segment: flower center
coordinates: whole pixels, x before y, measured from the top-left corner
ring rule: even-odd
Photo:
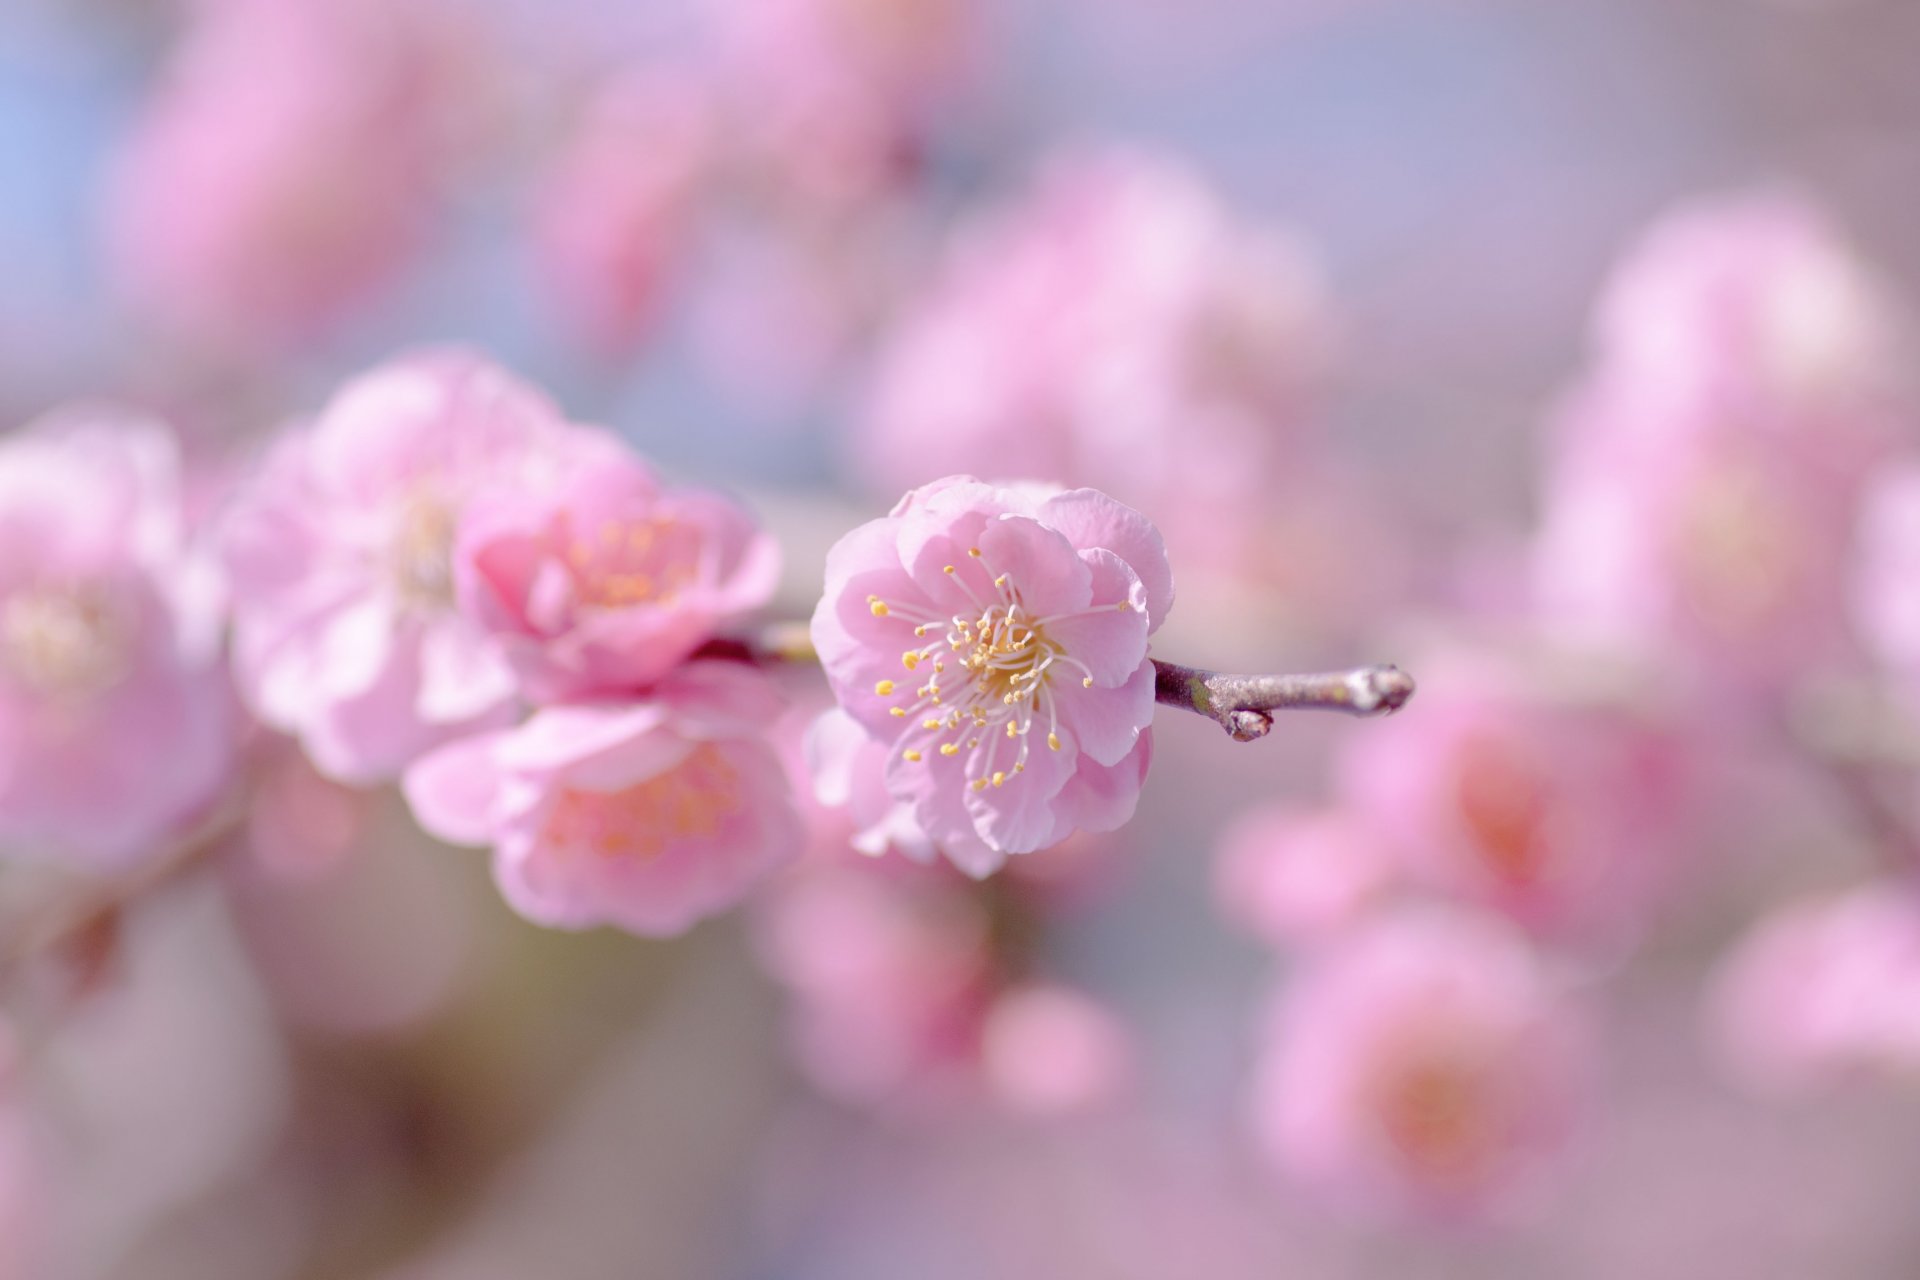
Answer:
[[[677,841],[712,839],[720,833],[726,821],[743,809],[741,776],[715,745],[702,743],[676,768],[617,792],[565,789],[554,803],[542,829],[541,843],[559,853],[580,853],[605,860],[643,863],[653,860]]]
[[[29,690],[78,700],[106,690],[126,675],[129,663],[130,626],[103,588],[96,585],[33,587],[8,597],[0,611],[0,666]]]
[[[918,719],[941,756],[970,752],[966,772],[973,790],[1002,786],[1027,768],[1033,726],[1044,715],[1047,726],[1046,743],[1051,750],[1061,750],[1055,678],[1063,668],[1078,672],[1085,689],[1094,686],[1092,671],[1046,633],[1049,623],[1109,609],[1129,610],[1130,602],[1044,617],[1031,615],[1007,573],[994,574],[977,547],[967,553],[991,575],[993,595],[986,599],[969,586],[955,564],[944,567],[975,607],[946,617],[924,616],[873,596],[868,601],[874,616],[911,623],[914,640],[928,642],[905,649],[900,660],[909,673],[928,667],[927,682],[890,709],[894,718]],[[898,686],[894,680],[881,680],[875,690],[880,697],[891,697]],[[903,752],[908,762],[920,763],[924,753],[916,748]],[[1011,743],[1012,760],[1001,768],[1002,743]]]
[[[1486,1084],[1473,1062],[1431,1051],[1404,1062],[1383,1082],[1379,1116],[1382,1130],[1398,1152],[1426,1178],[1455,1183],[1473,1179],[1491,1153],[1493,1143],[1492,1124]]]
[[[577,598],[582,604],[606,608],[620,608],[657,601],[662,606],[672,606],[681,591],[696,579],[702,550],[697,530],[669,517],[649,517],[632,521],[605,521],[591,538],[570,537],[563,532],[564,556],[574,578]]]
[[[389,545],[389,568],[394,586],[403,604],[425,611],[439,611],[451,608],[454,598],[451,563],[453,540],[459,518],[451,505],[436,496],[418,493],[407,501]]]

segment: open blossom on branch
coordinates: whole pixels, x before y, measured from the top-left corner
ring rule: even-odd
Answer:
[[[616,458],[569,475],[548,493],[503,488],[477,497],[466,508],[455,543],[454,576],[460,608],[499,642],[530,700],[542,702],[637,689],[659,678],[711,636],[716,626],[766,604],[778,581],[779,547],[744,510],[717,494],[694,488],[668,489],[636,458]]]
[[[608,923],[648,936],[674,934],[735,904],[759,879],[799,854],[803,839],[782,763],[765,736],[782,704],[766,677],[735,663],[697,662],[679,668],[641,699],[560,705],[541,709],[515,729],[475,734],[434,751],[409,768],[402,784],[415,816],[430,833],[451,843],[493,847],[495,879],[510,905],[535,923],[574,930]]]
[[[1586,1029],[1521,939],[1493,921],[1453,913],[1407,913],[1385,916],[1311,959],[1277,1007],[1255,1094],[1256,1131],[1281,1167],[1332,1198],[1372,1211],[1495,1216],[1516,1208],[1571,1138],[1584,1089]]]
[[[296,735],[319,768],[342,781],[373,782],[391,778],[423,751],[475,727],[501,723],[514,706],[518,682],[498,644],[456,608],[452,552],[466,504],[491,489],[529,495],[547,492],[576,470],[618,463],[628,455],[612,435],[568,424],[545,396],[474,356],[438,352],[395,361],[347,384],[312,423],[279,441],[229,511],[223,541],[234,588],[235,661],[242,691],[262,721]]]
[[[848,533],[828,554],[826,590],[811,623],[814,642],[838,702],[865,730],[887,746],[886,786],[935,846],[983,844],[996,855],[1031,852],[1058,843],[1076,830],[1114,830],[1131,816],[1147,769],[1155,686],[1147,638],[1164,621],[1173,599],[1172,576],[1159,535],[1142,515],[1094,491],[998,487],[955,476],[910,492],[889,515]],[[984,861],[965,859],[974,875],[992,868]]]
[[[219,589],[206,564],[188,544],[178,451],[167,430],[127,411],[98,407],[54,414],[0,444],[0,845],[36,846],[107,868],[164,851],[164,840],[210,801],[226,776],[232,753],[231,699],[221,651]]]

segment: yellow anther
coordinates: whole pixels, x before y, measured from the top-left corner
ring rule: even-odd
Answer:
[[[1048,745],[1051,750],[1058,751],[1061,749],[1061,742],[1056,733],[1050,732],[1047,739]]]
[[[1121,600],[1116,606],[1117,610],[1123,612],[1130,611],[1133,607],[1131,601],[1127,600]]]
[[[908,713],[905,708],[898,707],[890,708],[890,714],[897,718],[904,718]]]
[[[883,618],[889,616],[890,612],[889,608],[883,601],[875,600],[870,604],[870,609],[873,616]]]
[[[987,779],[983,778],[973,779],[971,786],[975,792],[983,791],[988,785]]]
[[[1024,772],[1026,767],[1024,762],[1019,762],[1014,765],[1014,770],[1016,773],[1020,773]]]
[[[1011,720],[1009,720],[1006,727],[1006,736],[1009,738],[1016,738],[1019,734],[1015,723]]]
[[[917,750],[909,749],[903,752],[903,758],[909,762],[916,763],[920,762],[923,758],[922,753]]]
[[[969,740],[968,745],[969,749],[977,748],[980,744],[979,739],[976,738]]]
[[[923,729],[932,730],[939,728],[942,722],[939,718],[927,718],[922,723]]]
[[[922,659],[917,651],[908,651],[902,654],[902,661],[905,668],[910,671],[916,669]]]
[[[997,788],[1003,786],[1006,779],[1006,774],[1002,771],[996,771],[992,776],[992,784]]]
[[[1083,679],[1083,687],[1089,689],[1093,688],[1094,682],[1093,677],[1089,676],[1084,678]]]
[[[941,754],[949,757],[957,754],[960,749],[958,745],[954,743],[945,743],[940,748]]]
[[[970,557],[977,558],[981,557],[983,553],[980,548],[975,547],[969,549],[968,553]]]
[[[896,686],[892,680],[883,679],[876,683],[875,691],[878,696],[884,697],[892,695]]]
[[[952,575],[958,573],[955,565],[947,565],[943,567],[943,572],[949,575]]]
[[[994,585],[997,587],[1004,587],[1008,579],[1008,575],[1002,574],[994,579]]]

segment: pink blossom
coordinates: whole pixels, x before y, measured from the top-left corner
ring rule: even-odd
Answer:
[[[856,719],[836,707],[820,714],[809,727],[804,744],[806,768],[815,801],[830,809],[844,809],[852,826],[849,845],[858,852],[877,858],[892,849],[916,863],[929,864],[943,853],[955,866],[975,877],[985,877],[1003,864],[1003,856],[972,832],[954,832],[938,847],[916,823],[912,804],[896,798],[887,788],[888,744],[871,736]]]
[[[209,804],[228,774],[233,754],[231,700],[220,647],[219,587],[188,540],[178,450],[166,429],[127,411],[99,407],[59,411],[0,443],[0,843],[67,855],[106,870],[164,851],[164,841]]]
[[[1351,925],[1395,888],[1399,878],[1396,860],[1380,830],[1346,809],[1307,814],[1286,806],[1263,806],[1238,818],[1221,836],[1213,881],[1221,913],[1256,936],[1276,946],[1324,942]]]
[[[1920,464],[1905,459],[1874,481],[1865,498],[1860,523],[1858,561],[1852,577],[1853,616],[1868,651],[1904,682],[1910,698],[1920,693]]]
[[[499,641],[529,697],[538,703],[633,690],[657,679],[711,636],[716,626],[765,604],[778,581],[779,547],[745,511],[716,493],[690,488],[666,489],[638,459],[616,459],[570,476],[548,493],[503,489],[476,498],[466,508],[455,543],[453,572],[461,610]]]
[[[1469,1215],[1510,1213],[1559,1156],[1572,1136],[1583,1084],[1585,1028],[1522,941],[1488,920],[1436,913],[1386,916],[1311,959],[1277,1006],[1256,1084],[1255,1119],[1258,1135],[1282,1168],[1331,1197],[1364,1209]]]
[[[1656,725],[1639,723],[1629,713],[1549,702],[1494,672],[1430,661],[1422,667],[1422,697],[1384,733],[1355,734],[1337,762],[1337,776],[1348,808],[1379,830],[1397,864],[1412,883],[1504,913],[1536,932],[1599,942],[1626,942],[1681,882],[1688,864],[1695,779],[1684,744]]]
[[[1120,150],[1056,156],[1020,201],[958,231],[932,287],[886,345],[853,441],[851,461],[879,490],[896,492],[936,474],[1012,470],[1034,479],[1093,485],[1155,515],[1185,563],[1241,565],[1260,560],[1269,541],[1264,512],[1289,506],[1274,496],[1297,487],[1309,503],[1315,490],[1301,475],[1318,471],[1312,405],[1328,341],[1321,288],[1306,253],[1284,232],[1239,218],[1197,175],[1162,157]]]
[[[1861,486],[1905,414],[1900,326],[1863,267],[1817,212],[1782,197],[1696,205],[1656,225],[1620,268],[1598,311],[1595,365],[1561,416],[1546,488],[1545,521],[1536,549],[1535,580],[1549,616],[1583,635],[1666,662],[1678,656],[1717,684],[1767,692],[1848,657],[1843,587]]]
[[[915,867],[908,878],[875,876],[867,866],[814,867],[767,901],[755,920],[762,963],[791,992],[790,1037],[796,1062],[821,1092],[849,1102],[910,1108],[962,1096],[973,1088],[980,1060],[983,1020],[997,987],[987,921],[977,901]]]
[[[1127,1090],[1133,1070],[1133,1047],[1127,1029],[1111,1011],[1083,993],[1056,984],[1015,988],[1001,994],[987,1014],[982,1035],[982,1066],[996,1095],[1015,1109],[1035,1114],[1052,1115],[1084,1111],[1116,1100]]]
[[[569,324],[604,356],[619,357],[631,351],[651,328],[681,260],[688,254],[701,206],[718,160],[721,141],[711,90],[690,72],[663,69],[632,72],[600,90],[558,155],[539,195],[533,232],[538,259],[550,290]]]
[[[550,489],[572,470],[616,462],[626,454],[614,437],[568,424],[541,394],[485,361],[453,353],[431,353],[394,361],[348,383],[312,423],[277,442],[228,512],[224,549],[235,586],[235,660],[242,691],[263,722],[297,735],[316,765],[339,780],[360,783],[390,779],[424,750],[477,728],[505,722],[517,697],[514,673],[497,644],[455,608],[452,547],[467,502],[491,488],[533,495]]]
[[[551,927],[581,929],[607,923],[647,935],[673,935],[735,904],[759,879],[799,854],[802,838],[782,766],[764,734],[781,709],[778,695],[764,677],[744,667],[716,661],[683,665],[641,700],[548,706],[514,729],[481,733],[451,743],[421,758],[406,772],[403,787],[417,818],[430,833],[451,843],[493,847],[495,879],[508,902],[526,918]]]
[[[421,240],[444,181],[433,37],[419,4],[321,3],[204,5],[113,172],[106,209],[113,259],[126,292],[146,311],[194,338],[239,349],[298,339],[336,319],[390,278]]]
[[[1803,1091],[1823,1083],[1859,1077],[1912,1078],[1920,1068],[1920,905],[1910,887],[1883,883],[1826,899],[1802,902],[1764,919],[1743,938],[1724,961],[1714,987],[1711,1008],[1716,1036],[1732,1067],[1750,1086],[1773,1093]]]
[[[1655,223],[1636,244],[1607,287],[1596,316],[1596,363],[1657,397],[1723,405],[1755,432],[1804,437],[1804,444],[1835,462],[1861,463],[1885,442],[1892,394],[1903,384],[1903,319],[1843,235],[1821,209],[1789,193],[1762,191],[1686,204]],[[1645,427],[1665,436],[1665,425],[1655,422]]]
[[[941,848],[978,840],[1000,855],[1046,849],[1078,829],[1112,831],[1130,818],[1148,765],[1155,676],[1146,646],[1173,603],[1172,576],[1159,535],[1142,515],[1092,490],[1001,489],[961,476],[911,491],[888,516],[854,529],[828,555],[825,595],[813,616],[812,635],[837,701],[870,735],[887,745],[887,791],[911,807],[913,823]]]

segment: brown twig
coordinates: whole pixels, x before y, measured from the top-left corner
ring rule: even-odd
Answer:
[[[1374,666],[1333,673],[1294,675],[1233,675],[1202,670],[1156,659],[1156,698],[1161,704],[1190,710],[1215,720],[1237,741],[1253,741],[1265,736],[1273,727],[1272,712],[1291,709],[1335,710],[1362,717],[1392,713],[1407,703],[1416,689],[1412,678],[1394,666]]]

